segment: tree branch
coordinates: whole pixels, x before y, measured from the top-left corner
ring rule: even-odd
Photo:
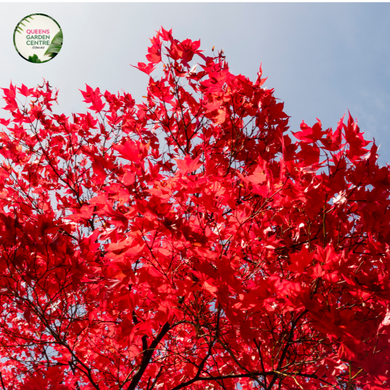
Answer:
[[[158,335],[153,341],[150,346],[145,349],[143,353],[143,356],[140,367],[130,383],[127,390],[135,390],[143,375],[146,369],[149,364],[155,350],[157,346],[163,338],[168,332],[171,328],[169,323],[167,321],[163,327]],[[145,343],[147,347],[146,336],[143,336],[142,341],[144,347]]]

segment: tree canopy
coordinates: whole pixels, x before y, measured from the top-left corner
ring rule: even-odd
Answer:
[[[261,66],[255,82],[244,76],[232,74],[222,50],[207,57],[200,49],[200,41],[178,40],[162,28],[151,40],[146,62],[135,66],[149,76],[146,94],[138,104],[129,93],[104,93],[87,85],[81,93],[88,106],[87,113],[56,114],[54,108],[58,93],[46,82],[35,88],[10,86],[2,89],[9,119],[0,119],[0,307],[0,387],[8,390],[123,389],[130,390],[263,389],[389,389],[390,284],[389,279],[390,256],[389,167],[378,167],[376,144],[365,139],[352,115],[341,119],[334,129],[324,129],[320,120],[311,126],[303,122],[291,135],[283,104],[274,97],[274,91],[263,87]]]

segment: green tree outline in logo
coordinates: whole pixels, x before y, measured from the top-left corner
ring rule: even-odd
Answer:
[[[61,49],[63,41],[63,34],[61,28],[60,30],[54,37],[44,55],[47,55],[51,57],[51,59],[55,57],[59,52]]]

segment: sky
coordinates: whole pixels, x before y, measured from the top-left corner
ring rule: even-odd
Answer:
[[[390,162],[390,3],[138,3],[129,2],[115,3],[29,3],[0,3],[0,87],[8,87],[10,83],[34,87],[45,79],[54,87],[59,89],[59,106],[53,108],[56,113],[86,112],[86,106],[79,90],[85,88],[85,84],[115,93],[121,91],[129,92],[139,102],[146,91],[148,76],[129,65],[145,61],[149,40],[161,26],[172,30],[175,38],[201,40],[201,50],[210,55],[212,47],[223,49],[232,73],[242,74],[254,80],[262,62],[263,76],[268,78],[264,86],[275,89],[275,96],[285,103],[285,111],[290,117],[290,129],[297,132],[303,119],[310,126],[319,118],[325,128],[337,126],[337,122],[349,110],[369,140],[375,139],[380,148],[380,166]],[[18,55],[13,44],[14,29],[21,19],[32,13],[44,13],[54,18],[62,28],[64,37],[63,46],[59,54],[51,61],[41,64],[30,63]],[[2,111],[0,117],[7,115]]]

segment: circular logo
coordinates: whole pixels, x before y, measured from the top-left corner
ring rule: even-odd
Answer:
[[[33,63],[42,63],[47,62],[54,58],[59,52],[61,49],[63,41],[63,36],[62,29],[56,21],[48,15],[35,13],[27,16],[18,23],[15,29],[13,38],[15,47],[20,56],[26,60]]]

